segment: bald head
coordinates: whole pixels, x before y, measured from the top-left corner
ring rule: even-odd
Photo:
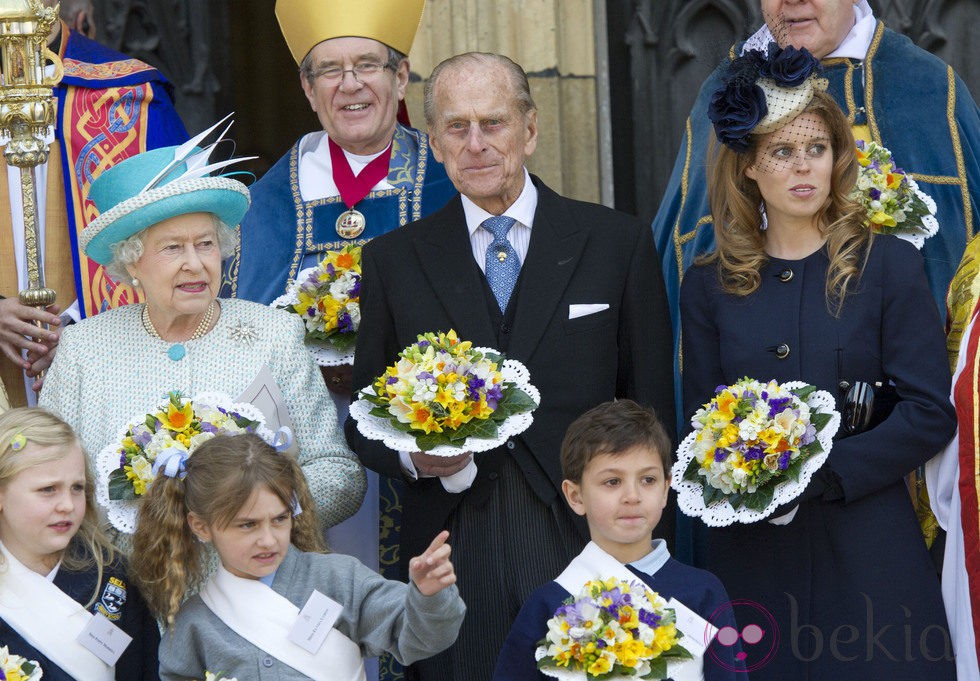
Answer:
[[[426,82],[424,89],[423,109],[427,125],[431,128],[435,117],[435,92],[439,80],[444,73],[485,68],[500,67],[510,80],[517,108],[524,114],[537,108],[531,95],[526,73],[521,66],[506,56],[492,53],[468,52],[448,58],[437,65]]]

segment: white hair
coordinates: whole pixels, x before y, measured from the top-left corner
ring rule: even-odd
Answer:
[[[113,279],[119,282],[130,282],[131,278],[128,268],[139,260],[144,251],[144,239],[149,230],[156,225],[152,225],[121,241],[110,245],[113,255],[113,259],[105,268],[106,273]],[[239,238],[237,232],[222,221],[214,213],[209,213],[213,223],[222,261],[234,253],[239,243]]]

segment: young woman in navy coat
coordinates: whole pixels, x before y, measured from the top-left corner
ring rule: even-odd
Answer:
[[[731,598],[752,600],[773,614],[772,639],[779,638],[771,654],[743,642],[751,680],[954,679],[952,657],[937,576],[930,562],[903,477],[942,449],[954,431],[955,419],[948,399],[950,378],[941,323],[924,274],[922,258],[913,246],[895,237],[873,235],[865,225],[863,209],[847,197],[856,177],[854,142],[845,115],[812,77],[792,88],[756,81],[767,102],[756,125],[734,90],[747,87],[745,72],[733,68],[726,92],[719,91],[710,114],[722,142],[710,168],[712,213],[715,217],[717,249],[685,274],[681,292],[684,410],[689,417],[714,395],[716,387],[747,376],[761,380],[805,381],[836,396],[841,411],[848,391],[857,381],[870,384],[878,406],[870,423],[839,431],[828,459],[800,498],[773,513],[786,524],[765,521],[707,530],[705,566],[721,578]],[[751,133],[731,131],[733,119]]]

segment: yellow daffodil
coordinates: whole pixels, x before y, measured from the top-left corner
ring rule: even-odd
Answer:
[[[876,211],[871,215],[871,220],[874,224],[886,227],[893,227],[897,225],[896,220],[890,215],[882,211]]]
[[[663,652],[678,644],[678,639],[675,625],[672,623],[660,626],[655,630],[653,643],[650,645],[657,657]]]
[[[596,676],[602,674],[604,674],[610,671],[612,667],[611,663],[605,655],[604,655],[597,658],[588,668],[589,673]]]
[[[168,405],[166,413],[160,412],[156,414],[156,418],[162,423],[163,427],[176,432],[182,432],[190,427],[194,417],[193,406],[188,400],[181,408],[171,402]]]

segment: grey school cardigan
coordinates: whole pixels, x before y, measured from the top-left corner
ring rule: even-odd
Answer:
[[[454,585],[430,597],[423,596],[414,585],[385,579],[352,557],[346,555],[305,553],[291,546],[276,573],[272,588],[300,609],[315,589],[341,604],[344,610],[333,627],[359,645],[363,656],[374,656],[386,650],[405,665],[433,655],[454,643],[466,609]],[[160,676],[165,681],[180,681],[203,678],[205,670],[244,680],[290,681],[309,678],[248,642],[224,624],[196,594],[183,605],[176,618],[173,632],[164,631],[160,646]]]

